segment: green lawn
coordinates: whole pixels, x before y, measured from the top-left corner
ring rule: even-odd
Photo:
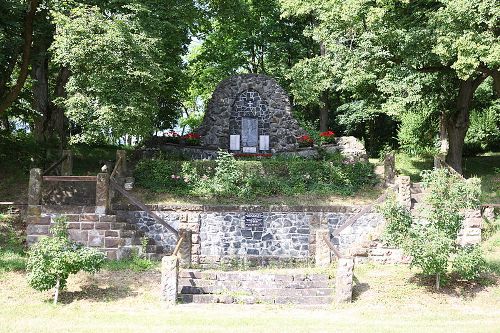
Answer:
[[[104,270],[93,276],[82,272],[70,277],[67,290],[61,293],[59,305],[51,305],[51,292],[38,293],[29,287],[21,266],[9,265],[11,261],[23,261],[22,257],[7,257],[0,251],[0,332],[135,332],[323,332],[500,332],[500,231],[483,244],[487,259],[492,271],[483,278],[481,284],[454,281],[437,292],[433,288],[433,281],[421,277],[406,266],[365,264],[355,266],[356,283],[353,291],[354,299],[352,304],[319,306],[273,305],[266,304],[254,305],[185,304],[168,307],[158,301],[160,275],[158,265],[146,267],[131,262],[108,265]]]

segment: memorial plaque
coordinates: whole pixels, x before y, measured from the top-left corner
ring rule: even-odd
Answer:
[[[243,117],[242,120],[242,130],[241,134],[242,140],[242,146],[245,147],[257,147],[258,143],[258,119],[256,118]]]
[[[240,135],[230,135],[230,150],[232,150],[236,151],[240,150]]]
[[[263,213],[246,213],[245,216],[245,228],[264,228],[264,218]]]

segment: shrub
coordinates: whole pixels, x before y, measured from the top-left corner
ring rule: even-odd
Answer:
[[[475,279],[479,277],[481,273],[485,271],[487,266],[480,247],[476,246],[469,245],[459,249],[457,255],[453,261],[452,267],[454,272],[458,273],[460,277],[466,280],[471,280]]]
[[[475,178],[465,180],[455,175],[451,174],[445,169],[437,169],[432,171],[422,172],[423,183],[427,190],[425,200],[428,206],[424,214],[418,219],[413,220],[406,208],[400,206],[391,199],[382,206],[381,210],[387,221],[386,238],[391,245],[400,246],[406,254],[412,257],[411,265],[419,267],[425,275],[434,275],[436,280],[436,288],[439,289],[441,280],[445,278],[451,259],[455,256],[453,263],[453,269],[466,279],[475,279],[486,268],[479,249],[466,247],[464,248],[457,244],[456,240],[464,218],[460,210],[467,208],[474,208],[478,206],[480,193],[480,180]]]
[[[31,248],[28,254],[27,271],[28,269],[28,283],[35,289],[39,291],[43,291],[55,288],[54,299],[54,304],[57,303],[59,290],[65,287],[70,274],[75,274],[82,270],[91,273],[96,273],[101,268],[105,261],[104,254],[93,249],[83,247],[82,245],[69,240],[66,228],[66,222],[64,218],[55,218],[55,224],[51,229],[52,237],[43,238]]]
[[[373,184],[375,180],[372,164],[362,163],[344,164],[338,154],[329,155],[327,160],[310,160],[295,158],[275,158],[259,160],[237,160],[229,153],[220,153],[218,159],[214,161],[181,161],[158,160],[141,161],[135,170],[136,183],[145,188],[156,191],[174,192],[178,194],[188,194],[197,196],[246,197],[299,194],[304,193],[334,194],[351,195],[364,186]]]

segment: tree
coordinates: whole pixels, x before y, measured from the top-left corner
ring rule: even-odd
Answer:
[[[15,46],[8,51],[5,61],[5,66],[2,71],[2,76],[0,79],[0,117],[9,108],[19,95],[29,74],[29,70],[33,33],[33,28],[35,16],[39,2],[38,0],[31,0],[27,2],[27,8],[25,16],[22,36],[23,38],[21,55],[21,61],[19,65],[19,72],[14,85],[10,87],[7,87],[7,83],[16,67],[18,52]],[[2,38],[10,38],[11,36],[7,35]],[[7,21],[7,27],[11,22]]]
[[[499,33],[500,12],[495,0],[468,1],[458,0],[411,1],[397,0],[371,2],[362,0],[326,0],[281,0],[282,5],[287,15],[302,15],[307,12],[315,17],[317,23],[312,35],[325,44],[326,56],[330,58],[331,86],[335,85],[349,97],[343,109],[345,113],[387,114],[401,122],[402,132],[407,119],[415,120],[410,114],[416,115],[420,119],[426,118],[434,125],[429,127],[425,121],[421,121],[421,133],[435,132],[439,129],[438,123],[441,118],[449,144],[447,162],[458,172],[462,171],[462,155],[464,139],[469,125],[469,116],[475,91],[489,76],[493,77],[498,98],[500,54]],[[355,121],[366,118],[357,116],[350,118]]]
[[[189,32],[193,29],[197,11],[193,2],[177,1],[174,4],[154,1],[105,2],[99,6],[79,5],[53,12],[58,30],[52,47],[55,62],[60,66],[69,67],[71,74],[66,85],[67,97],[60,102],[66,108],[68,117],[82,130],[73,140],[94,141],[110,136],[116,138],[127,134],[147,137],[156,127],[169,126],[181,111],[181,101],[186,87],[182,56],[186,51],[185,46],[189,40]]]
[[[456,241],[464,219],[461,210],[465,209],[478,208],[480,192],[480,180],[476,178],[470,178],[466,180],[450,172],[446,169],[436,169],[432,171],[423,171],[422,176],[424,185],[427,191],[425,198],[426,208],[419,217],[413,218],[410,212],[393,201],[389,200],[380,208],[387,222],[384,239],[392,246],[401,247],[405,253],[412,258],[411,265],[419,267],[425,275],[435,276],[436,289],[440,288],[441,282],[446,276],[451,261],[454,270],[464,278],[470,280],[478,277],[485,268],[485,263],[479,246],[459,246]]]
[[[96,250],[84,247],[80,244],[69,240],[67,230],[65,218],[60,217],[55,219],[55,224],[51,229],[52,237],[43,238],[37,243],[33,245],[28,254],[27,270],[29,271],[28,280],[29,284],[35,289],[39,291],[43,291],[55,288],[54,299],[54,305],[58,300],[59,290],[65,288],[69,274],[75,274],[82,270],[93,274],[99,271],[105,260],[105,254]]]
[[[303,30],[310,24],[309,17],[293,18],[282,18],[279,0],[247,0],[227,1],[207,0],[204,13],[205,19],[198,36],[198,44],[193,46],[188,59],[189,65],[189,74],[193,79],[190,88],[190,99],[194,100],[199,97],[206,102],[218,83],[229,76],[241,73],[263,73],[276,78],[279,83],[286,88],[291,84],[286,72],[300,59],[309,56],[314,53],[319,53],[319,46],[309,37],[303,35]]]

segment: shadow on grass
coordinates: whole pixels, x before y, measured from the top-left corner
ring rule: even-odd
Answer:
[[[370,285],[367,283],[360,283],[360,282],[356,276],[353,276],[353,280],[354,284],[352,291],[352,300],[355,301],[359,299],[363,293],[369,290],[370,289]]]
[[[449,276],[447,280],[442,282],[439,290],[436,290],[435,285],[435,277],[421,274],[416,274],[407,280],[409,282],[424,287],[429,292],[467,299],[472,299],[482,292],[488,287],[493,285],[497,285],[498,281],[498,276],[491,273],[485,273],[478,279],[470,281],[466,281],[453,274]]]
[[[85,300],[97,302],[110,302],[129,297],[137,296],[137,292],[131,290],[131,288],[125,285],[113,285],[109,287],[104,288],[100,288],[95,285],[87,285],[83,286],[81,291],[75,291],[71,292],[65,291],[60,292],[59,301],[62,304],[69,304],[75,301],[80,300]],[[52,300],[47,300],[48,303]]]

